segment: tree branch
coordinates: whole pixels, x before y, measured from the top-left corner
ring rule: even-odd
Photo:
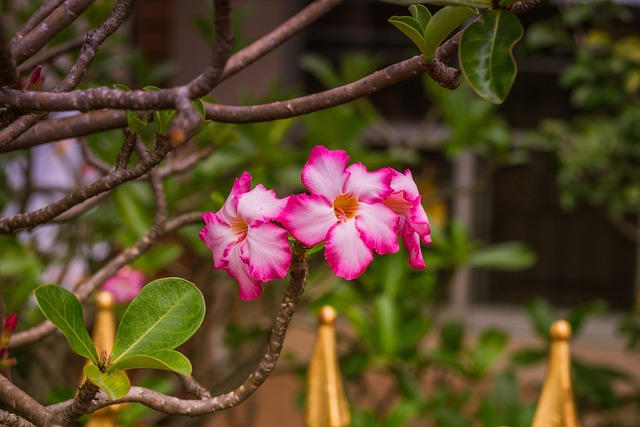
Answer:
[[[18,34],[11,44],[12,50],[17,64],[19,65],[38,51],[56,36],[60,32],[66,28],[82,14],[93,2],[93,0],[67,0],[50,13],[35,27],[26,34]]]
[[[63,0],[45,0],[39,8],[31,15],[27,21],[17,33],[15,38],[21,38],[35,28],[39,24],[57,8],[65,1]]]
[[[322,92],[293,99],[266,104],[249,106],[235,106],[215,104],[205,104],[208,119],[220,122],[235,123],[247,123],[282,119],[302,115],[347,103],[359,98],[369,95],[392,85],[423,73],[428,69],[424,63],[422,56],[416,56],[383,69],[352,83]]]
[[[23,417],[34,424],[41,426],[51,422],[52,416],[46,408],[23,391],[2,375],[0,375],[0,400],[6,404]]]
[[[12,54],[8,37],[4,23],[4,21],[0,15],[0,87],[5,86],[11,86],[18,82],[18,73],[15,60]]]
[[[229,0],[214,0],[215,20],[214,18],[215,41],[215,46],[212,58],[209,65],[202,74],[192,81],[187,86],[187,98],[192,99],[202,97],[211,91],[219,82],[231,53],[233,45],[233,36],[231,14],[231,9]]]
[[[64,425],[68,425],[79,418],[81,416],[87,413],[87,409],[91,406],[93,399],[99,391],[99,388],[88,380],[85,380],[79,389],[76,397],[69,406],[66,407],[62,412],[60,416],[60,424]]]
[[[34,424],[23,418],[17,415],[7,412],[3,410],[0,410],[0,426],[19,427],[36,427]]]
[[[230,58],[225,67],[222,79],[225,79],[237,73],[276,48],[318,19],[327,13],[344,0],[317,0],[310,4],[288,20],[281,24],[275,29],[235,54]]]

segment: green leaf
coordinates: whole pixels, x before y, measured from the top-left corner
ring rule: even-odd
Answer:
[[[462,33],[459,50],[459,58],[462,71],[473,90],[480,96],[496,104],[502,103],[506,98],[514,82],[517,70],[516,64],[512,52],[513,47],[520,39],[524,32],[522,25],[516,16],[508,10],[500,9],[483,12],[481,20],[471,23]]]
[[[121,370],[146,368],[166,370],[175,372],[182,375],[186,376],[191,374],[192,368],[190,361],[181,353],[175,350],[165,349],[161,349],[120,359],[117,363],[112,365],[109,369],[110,372],[113,368]]]
[[[463,7],[447,6],[436,12],[426,25],[424,32],[424,37],[426,44],[427,56],[427,60],[432,62],[436,50],[449,34],[470,18],[477,15],[477,11],[468,7]]]
[[[498,270],[518,270],[530,267],[537,261],[537,257],[534,251],[522,243],[516,242],[505,242],[481,248],[474,251],[468,258],[469,265],[473,267],[484,268]]]
[[[412,40],[412,41],[420,50],[422,54],[426,59],[428,55],[426,42],[424,41],[423,31],[418,22],[415,18],[407,16],[394,16],[389,19],[389,22],[401,31]]]
[[[103,390],[108,395],[110,399],[116,399],[122,397],[127,394],[130,388],[130,382],[128,377],[123,371],[117,370],[110,372],[101,372],[97,366],[93,365],[86,365],[84,369],[85,376],[94,384]]]
[[[157,350],[175,348],[191,337],[199,327],[204,317],[205,309],[204,298],[197,287],[184,279],[176,278],[167,278],[154,281],[145,286],[131,303],[124,314],[116,334],[113,350],[111,356],[113,365],[117,365],[120,361],[135,355],[144,354]]]
[[[84,322],[82,307],[76,296],[68,290],[62,287],[55,285],[45,285],[34,290],[35,297],[43,313],[64,335],[67,339],[73,351],[83,357],[89,360],[96,365],[98,364],[98,357],[96,349],[89,335]]]
[[[424,35],[424,31],[426,27],[432,16],[429,10],[424,6],[420,4],[413,4],[408,8],[411,14],[418,24],[422,34]]]
[[[493,6],[492,0],[431,0],[425,3],[434,5],[451,6],[457,6],[476,7],[485,9],[490,8]]]

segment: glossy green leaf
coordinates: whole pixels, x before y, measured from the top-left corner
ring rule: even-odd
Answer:
[[[197,287],[184,279],[176,278],[167,278],[154,281],[145,286],[131,303],[124,314],[116,334],[113,350],[111,356],[113,365],[117,365],[121,361],[134,355],[145,354],[158,350],[175,348],[191,337],[199,327],[204,317],[205,309],[204,298]]]
[[[394,16],[389,19],[389,22],[401,31],[418,47],[425,58],[427,57],[427,47],[423,35],[423,31],[418,22],[415,18],[407,16]]]
[[[110,399],[116,399],[122,397],[127,394],[130,389],[130,381],[126,374],[120,370],[115,370],[111,372],[101,372],[97,366],[93,365],[87,365],[84,369],[85,376],[94,384],[104,391],[108,395]]]
[[[113,368],[121,370],[146,368],[172,371],[186,376],[191,374],[192,368],[190,361],[181,353],[175,350],[165,349],[161,349],[120,359],[116,364],[109,368],[110,372]]]
[[[43,313],[65,336],[74,352],[98,365],[98,357],[96,349],[89,335],[84,322],[82,307],[76,296],[68,290],[60,286],[54,285],[46,285],[35,289],[34,292],[36,299]]]
[[[424,30],[424,37],[427,49],[427,60],[432,62],[436,50],[449,34],[469,19],[477,14],[477,10],[467,7],[463,7],[447,6],[436,12],[427,24]]]
[[[520,39],[524,32],[522,25],[516,16],[508,10],[501,9],[499,10],[489,10],[482,14],[481,20],[471,23],[462,33],[459,50],[459,58],[462,71],[470,85],[478,95],[496,104],[502,103],[506,99],[515,79],[517,68],[512,52],[513,47]]]
[[[422,35],[424,35],[424,30],[426,27],[432,16],[430,11],[424,6],[420,4],[413,4],[408,8],[412,16],[417,22]]]
[[[490,8],[493,6],[492,0],[432,0],[425,3],[436,5],[449,6],[457,6],[474,7],[481,8],[485,9]]]

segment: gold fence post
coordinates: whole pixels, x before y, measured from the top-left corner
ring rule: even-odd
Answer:
[[[531,427],[580,427],[577,415],[571,382],[571,364],[569,342],[571,335],[571,325],[565,320],[558,320],[552,324],[550,331],[551,343],[549,353],[547,371],[541,393]]]
[[[307,398],[305,409],[305,421],[307,427],[347,427],[350,423],[350,416],[338,363],[335,330],[336,312],[331,306],[323,306],[319,314],[319,326],[313,352],[308,371]]]
[[[96,304],[97,310],[93,329],[92,338],[98,352],[105,351],[107,355],[111,353],[115,338],[116,330],[116,324],[114,310],[115,301],[113,295],[107,291],[100,291],[96,296]],[[86,427],[118,427],[118,413],[122,408],[123,403],[119,405],[114,405],[103,408],[89,415]]]

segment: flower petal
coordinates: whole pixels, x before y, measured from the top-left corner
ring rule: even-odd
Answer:
[[[325,196],[329,200],[333,200],[339,196],[343,191],[343,186],[348,175],[345,171],[345,167],[350,158],[344,150],[329,150],[323,146],[315,146],[310,153],[309,159],[302,171],[301,178],[302,182],[312,194],[317,194]]]
[[[206,224],[199,234],[199,237],[212,252],[213,256],[214,266],[216,269],[225,268],[227,264],[225,257],[225,252],[230,245],[235,245],[238,240],[241,236],[234,232],[230,226],[222,221],[222,219],[216,214],[211,212],[201,215]]]
[[[242,255],[242,260],[248,264],[249,268],[249,274],[255,278],[265,282],[277,278],[281,278],[286,275],[291,261],[291,253],[287,233],[283,228],[271,223],[263,223],[258,226],[250,227],[246,239],[246,249]]]
[[[361,201],[372,202],[379,202],[385,199],[392,191],[390,185],[391,176],[388,168],[382,169],[372,172],[368,172],[365,166],[360,163],[356,163],[349,166],[346,170],[349,174],[344,186],[344,193],[352,195],[356,197]]]
[[[237,212],[239,216],[243,218],[250,227],[257,224],[276,219],[286,205],[287,199],[278,199],[274,190],[267,190],[262,184],[258,184],[254,189],[238,196]]]
[[[238,281],[240,289],[240,298],[244,300],[251,300],[257,298],[264,291],[261,285],[261,281],[255,278],[249,274],[249,267],[242,259],[242,248],[243,244],[232,246],[227,256],[228,261],[228,265],[226,269],[227,273]]]
[[[225,223],[230,223],[233,217],[237,216],[238,197],[247,192],[251,189],[251,176],[248,172],[244,172],[241,177],[235,179],[232,189],[223,206],[217,213]]]
[[[410,170],[408,168],[403,174],[391,168],[389,168],[391,172],[391,181],[390,185],[394,192],[404,192],[404,198],[409,201],[415,200],[420,194],[416,184],[413,178]]]
[[[375,250],[379,255],[394,253],[400,250],[396,233],[399,217],[390,209],[386,206],[380,203],[374,204],[360,203],[355,221],[356,227],[367,246]]]
[[[302,194],[290,197],[284,210],[278,219],[291,234],[298,240],[308,246],[312,246],[326,239],[327,234],[329,230],[337,221],[332,205],[326,198],[320,195],[311,195]]]
[[[421,196],[418,196],[414,201],[412,206],[410,210],[410,217],[407,219],[410,219],[411,226],[415,232],[417,232],[422,239],[427,243],[432,243],[429,235],[431,231],[430,224],[426,213],[421,203]]]
[[[408,221],[404,218],[401,219],[400,232],[403,242],[403,243],[409,254],[409,263],[413,268],[420,269],[426,268],[426,266],[422,254],[420,243],[420,236],[413,231],[412,227],[409,226]]]
[[[355,221],[338,222],[329,231],[325,248],[325,257],[330,266],[335,274],[348,280],[354,279],[361,275],[366,269],[373,259],[372,251],[367,246],[360,237],[360,234],[355,226]]]

